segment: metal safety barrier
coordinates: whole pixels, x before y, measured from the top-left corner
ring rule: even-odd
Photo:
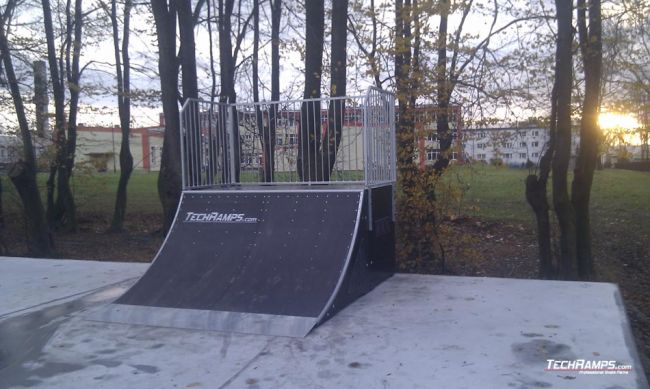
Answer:
[[[222,103],[188,99],[181,109],[181,149],[183,189],[205,188],[227,184],[297,184],[362,183],[369,187],[395,182],[395,98],[393,94],[372,87],[364,96],[343,97],[251,103]]]

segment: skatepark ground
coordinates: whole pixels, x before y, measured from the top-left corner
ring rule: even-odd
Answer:
[[[648,388],[648,384],[640,364],[618,289],[614,284],[399,274],[395,275],[305,336],[298,338],[190,330],[108,323],[89,320],[93,312],[121,295],[146,271],[147,264],[0,257],[0,388],[236,388],[317,387],[411,388]],[[548,360],[610,360],[632,368],[615,374],[584,374],[574,371],[548,371]]]

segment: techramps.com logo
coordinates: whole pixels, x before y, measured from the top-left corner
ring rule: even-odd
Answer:
[[[207,213],[193,212],[186,212],[186,215],[183,221],[191,223],[257,223],[258,219],[254,217],[248,217],[242,213],[229,213],[211,212]]]
[[[569,360],[561,360],[547,359],[547,366],[544,371],[551,372],[574,372],[580,374],[601,375],[608,374],[629,374],[633,366],[621,364],[613,360],[587,360],[583,359]]]

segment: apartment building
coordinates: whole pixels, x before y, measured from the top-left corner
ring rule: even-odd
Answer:
[[[540,127],[528,127],[524,128],[508,127],[492,128],[469,129],[464,132],[462,142],[462,149],[465,156],[473,161],[481,161],[519,167],[525,166],[529,161],[537,165],[545,149],[549,140],[548,130]]]

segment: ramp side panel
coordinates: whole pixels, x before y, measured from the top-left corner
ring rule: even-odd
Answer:
[[[364,198],[362,209],[363,218],[358,225],[362,228],[369,225],[367,217],[372,214],[373,218],[373,229],[360,228],[355,239],[355,245],[341,285],[334,297],[333,302],[321,316],[319,323],[323,322],[354,301],[374,288],[382,282],[393,275],[395,271],[395,227],[392,217],[392,193],[394,188],[390,185],[368,189],[367,194]],[[373,208],[372,213],[368,212],[369,207]]]
[[[117,301],[118,304],[201,310],[238,312],[305,317],[318,317],[328,302],[345,270],[345,262],[354,243],[353,238],[363,191],[324,193],[297,192],[245,193],[220,192],[212,193],[188,192],[183,194],[177,218],[161,251],[149,270],[136,285]],[[215,214],[220,215],[238,215],[222,217],[230,221],[207,220]]]

